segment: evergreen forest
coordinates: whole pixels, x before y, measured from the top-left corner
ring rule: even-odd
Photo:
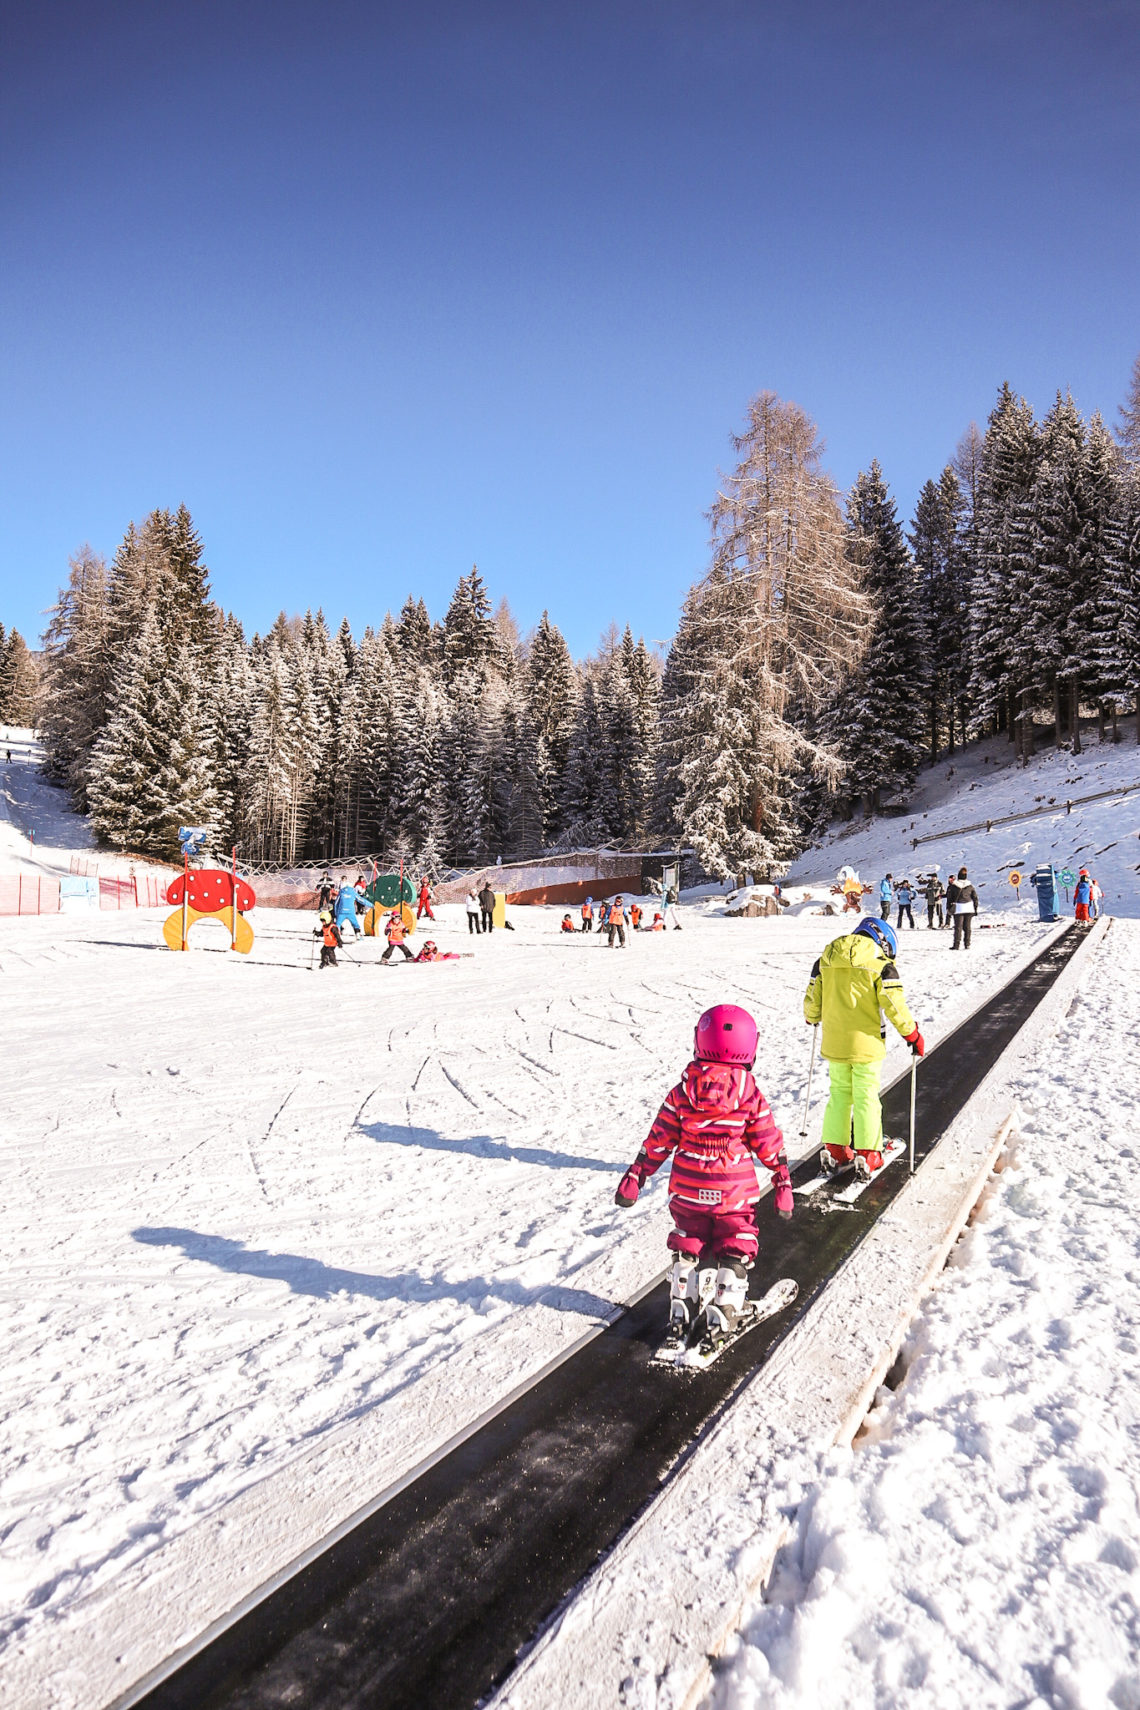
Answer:
[[[523,637],[505,604],[496,609],[477,567],[461,577],[441,618],[414,595],[358,636],[318,612],[278,618],[266,635],[250,635],[212,599],[202,543],[185,506],[131,523],[110,565],[86,546],[72,560],[37,656],[0,625],[0,720],[38,725],[50,770],[112,848],[173,858],[179,825],[207,825],[216,852],[238,844],[243,861],[284,866],[373,855],[433,872],[584,846],[641,847],[683,842],[714,877],[779,874],[828,819],[903,802],[920,766],[978,735],[1004,732],[1025,762],[1042,741],[1081,747],[1083,715],[1103,740],[1123,740],[1122,717],[1134,714],[1140,742],[1140,358],[1115,432],[1060,393],[1042,420],[1004,384],[983,432],[971,424],[945,468],[925,482],[908,527],[900,519],[883,472],[874,461],[844,497],[827,474],[817,428],[800,408],[766,391],[753,400],[710,511],[710,565],[689,592],[665,660],[614,625],[592,657],[576,662],[548,613]]]

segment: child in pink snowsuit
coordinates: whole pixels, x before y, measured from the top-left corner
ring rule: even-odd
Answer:
[[[723,1336],[732,1328],[747,1298],[747,1273],[759,1251],[755,1208],[761,1192],[754,1161],[757,1157],[773,1175],[775,1209],[781,1218],[791,1218],[794,1201],[781,1133],[751,1073],[759,1037],[754,1019],[734,1005],[718,1005],[701,1016],[696,1029],[693,1059],[664,1102],[635,1161],[622,1180],[615,1197],[619,1206],[633,1205],[644,1183],[674,1151],[669,1187],[670,1209],[676,1227],[666,1243],[675,1256],[671,1272],[670,1325],[690,1326],[708,1295],[716,1292],[706,1307],[710,1330]]]

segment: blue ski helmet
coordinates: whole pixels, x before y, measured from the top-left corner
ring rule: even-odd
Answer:
[[[861,920],[853,935],[865,935],[874,940],[885,954],[892,959],[898,955],[898,943],[895,931],[887,921],[870,917]]]

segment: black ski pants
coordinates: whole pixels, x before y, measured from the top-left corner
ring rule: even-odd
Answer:
[[[914,919],[911,905],[904,905],[900,903],[898,914],[898,926],[901,928],[903,924],[904,915],[911,929],[914,929]]]
[[[414,960],[411,953],[406,944],[402,943],[396,944],[389,944],[380,959],[381,963],[388,963],[395,950],[399,949],[403,954],[406,960]]]
[[[935,929],[935,922],[937,916],[937,927],[941,928],[943,924],[943,918],[941,905],[937,904],[928,904],[928,928],[932,930]]]
[[[891,913],[891,906],[889,902],[882,901],[880,904],[880,918],[889,922]]]
[[[492,932],[494,924],[493,917],[493,913],[490,909],[482,908],[481,915],[482,931],[488,933]]]
[[[626,943],[626,938],[624,925],[617,924],[608,927],[608,931],[609,947],[614,947],[615,934],[620,947],[625,947]]]
[[[467,918],[468,922],[469,934],[479,935],[481,931],[480,920],[480,915],[468,911]]]
[[[338,966],[335,950],[334,946],[323,945],[321,949],[320,964],[321,968]]]
[[[971,934],[973,915],[968,913],[954,915],[954,936],[952,948],[957,949],[963,946],[969,949],[971,942]]]

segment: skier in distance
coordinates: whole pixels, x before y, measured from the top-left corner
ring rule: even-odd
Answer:
[[[823,1118],[821,1168],[830,1172],[854,1161],[857,1173],[866,1180],[882,1167],[882,1113],[879,1089],[881,1062],[886,1053],[884,1014],[920,1058],[924,1053],[924,1040],[908,1008],[894,960],[899,948],[894,928],[886,921],[868,917],[851,933],[833,939],[816,962],[804,997],[804,1017],[809,1025],[822,1024],[820,1054],[829,1064],[830,1094]]]
[[[715,1274],[715,1292],[706,1310],[712,1336],[723,1338],[733,1329],[747,1299],[748,1273],[759,1249],[755,1207],[761,1193],[754,1162],[757,1157],[773,1175],[775,1210],[784,1220],[792,1216],[793,1196],[781,1133],[752,1074],[759,1039],[756,1023],[746,1010],[723,1003],[703,1013],[695,1029],[693,1058],[665,1100],[638,1155],[618,1186],[614,1202],[623,1208],[634,1204],[643,1184],[675,1150],[669,1185],[670,1210],[675,1226],[666,1243],[674,1256],[670,1277],[670,1330],[683,1335],[692,1325]]]

